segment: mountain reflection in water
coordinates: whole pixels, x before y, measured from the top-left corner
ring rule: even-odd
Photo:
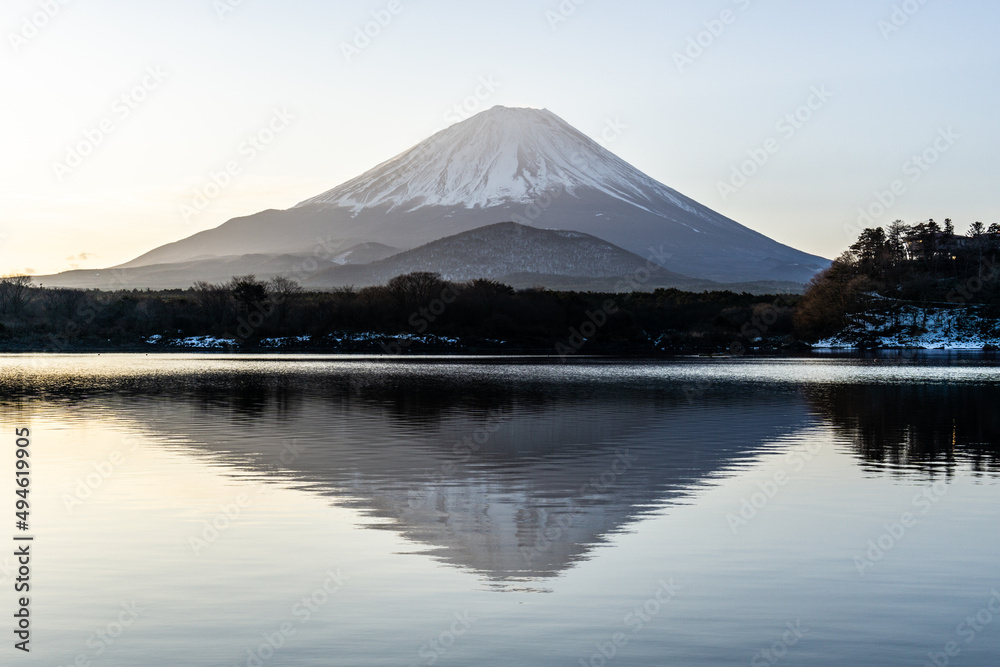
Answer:
[[[86,414],[119,421],[197,457],[205,457],[237,476],[253,476],[330,497],[334,502],[362,510],[373,528],[395,531],[442,562],[469,570],[496,584],[544,580],[560,574],[642,516],[725,478],[786,437],[830,426],[851,447],[867,470],[906,474],[967,463],[976,470],[996,472],[998,422],[987,408],[1000,397],[996,388],[971,385],[895,385],[703,380],[675,369],[653,374],[643,364],[554,366],[503,364],[279,363],[244,366],[215,362],[174,372],[44,373],[1,376],[5,407],[24,413],[42,409],[66,416]]]

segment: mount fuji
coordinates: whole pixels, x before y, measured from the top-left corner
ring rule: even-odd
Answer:
[[[702,280],[733,282],[786,281],[804,283],[830,263],[825,259],[790,248],[715,212],[646,175],[547,110],[495,107],[450,127],[358,177],[286,210],[270,210],[244,217],[153,250],[117,268],[141,277],[146,268],[161,272],[173,265],[186,265],[185,276],[193,265],[206,266],[217,260],[233,264],[235,258],[317,256],[317,245],[335,249],[340,256],[368,257],[368,261],[384,260],[390,253],[352,252],[354,248],[386,248],[400,253],[449,237],[503,222],[514,222],[539,229],[572,231],[590,235],[645,258],[656,257],[656,263],[676,274]],[[366,263],[347,259],[334,264]]]

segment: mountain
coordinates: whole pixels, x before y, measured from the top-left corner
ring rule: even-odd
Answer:
[[[673,288],[695,292],[722,290],[756,293],[793,293],[802,289],[797,283],[774,281],[729,284],[691,278],[671,271],[619,247],[585,233],[557,230],[543,230],[507,221],[440,239],[409,251],[398,252],[378,244],[364,244],[333,253],[325,261],[306,255],[249,255],[211,258],[100,271],[74,271],[40,279],[48,287],[119,289],[187,289],[196,279],[219,284],[234,276],[252,273],[265,281],[279,275],[291,276],[308,289],[321,290],[347,286],[362,287],[386,284],[393,277],[419,271],[438,273],[446,280],[462,282],[480,278],[495,280],[517,288],[544,287],[553,289],[612,293],[627,290],[648,291],[659,288]]]
[[[830,262],[784,246],[703,206],[637,170],[547,110],[494,108],[448,129],[357,178],[296,206],[293,213],[303,218],[326,215],[338,221],[337,235],[362,237],[406,247],[506,219],[541,228],[577,231],[596,236],[644,257],[668,257],[659,262],[672,271],[698,278],[722,281],[783,280],[806,282]]]
[[[446,237],[510,220],[537,228],[582,232],[644,257],[657,256],[659,263],[675,273],[717,281],[791,281],[804,283],[830,262],[785,246],[713,211],[640,172],[546,109],[493,108],[448,128],[356,178],[285,211],[271,210],[232,220],[216,228],[155,249],[117,268],[128,269],[218,257],[254,255],[317,255],[317,248],[381,244],[406,251]]]
[[[613,291],[616,282],[627,281],[630,276],[646,277],[650,263],[641,257],[593,236],[572,231],[542,230],[507,221],[465,232],[365,265],[335,266],[317,272],[305,280],[306,286],[325,287],[344,285],[366,286],[384,284],[393,277],[417,271],[439,272],[444,279],[459,282],[480,278],[496,280],[517,287],[548,286],[557,281],[563,288],[588,289],[599,283],[608,291]],[[656,266],[651,280],[641,281],[659,286],[701,290],[718,287],[714,282],[692,279]]]

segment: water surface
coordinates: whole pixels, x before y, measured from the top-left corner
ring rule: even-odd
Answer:
[[[1000,469],[1000,369],[986,358],[705,360],[624,363],[593,360],[564,365],[529,359],[375,359],[312,356],[0,356],[3,434],[27,424],[34,434],[33,652],[27,657],[3,647],[3,664],[68,665],[81,658],[97,665],[718,665],[724,664],[857,665],[933,664],[931,656],[952,649],[949,664],[990,665],[1000,663],[1000,619],[987,610],[1000,584],[1000,537],[995,513]],[[14,609],[9,556],[0,571],[6,580],[0,610],[9,619]],[[14,497],[8,474],[2,496]]]

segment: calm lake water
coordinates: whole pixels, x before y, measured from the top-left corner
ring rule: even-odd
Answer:
[[[524,359],[374,359],[301,356],[0,356],[0,436],[7,439],[0,508],[10,516],[0,560],[3,665],[209,666],[518,665],[1000,665],[1000,367],[987,358],[707,360],[554,364]],[[14,651],[14,429],[32,429],[31,654]]]

